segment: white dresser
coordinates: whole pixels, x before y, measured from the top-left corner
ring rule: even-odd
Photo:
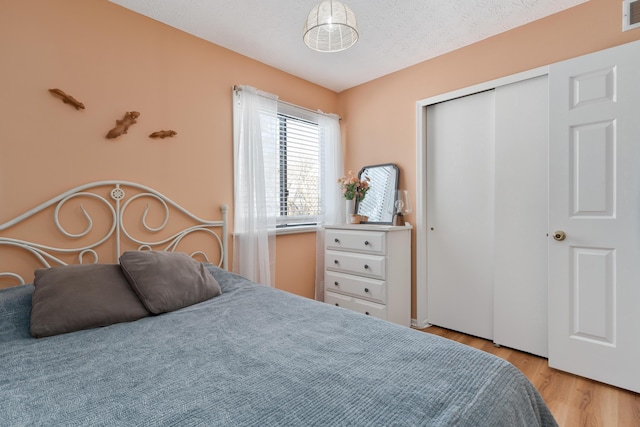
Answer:
[[[410,326],[411,316],[411,226],[400,226],[356,224],[354,225],[334,225],[325,227],[325,302],[406,326]]]

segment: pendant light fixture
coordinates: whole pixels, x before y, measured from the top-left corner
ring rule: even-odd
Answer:
[[[321,52],[337,52],[345,50],[352,46],[357,42],[359,35],[355,16],[352,10],[340,1],[336,0],[325,0],[314,7],[310,12],[308,16],[304,27],[303,38],[305,44],[312,49]]]

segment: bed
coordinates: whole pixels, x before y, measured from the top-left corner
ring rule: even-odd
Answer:
[[[5,271],[0,277],[16,280],[18,285],[0,291],[0,425],[17,426],[27,425],[236,426],[547,426],[557,425],[538,392],[512,364],[491,355],[445,339],[260,285],[226,270],[226,208],[222,208],[222,220],[204,222],[156,191],[137,184],[109,181],[96,186],[114,197],[96,196],[107,201],[115,215],[107,214],[116,224],[107,226],[107,236],[73,250],[37,244],[9,235],[13,228],[43,210],[50,210],[94,186],[93,184],[73,189],[18,218],[0,225],[0,251],[16,251],[41,263],[35,286],[14,271]],[[35,338],[31,334],[33,312],[43,276],[67,268],[77,271],[86,267],[68,265],[56,251],[62,249],[65,257],[73,253],[83,265],[100,264],[120,265],[127,280],[131,280],[130,257],[177,257],[190,234],[204,234],[214,241],[216,260],[204,251],[188,251],[198,260],[192,261],[220,286],[218,294],[203,301],[133,320]],[[161,200],[160,206],[175,208],[197,223],[152,241],[133,238],[123,214],[129,185],[137,192],[131,197]],[[120,263],[100,258],[100,247],[113,238],[119,241],[112,246]],[[146,226],[140,227],[153,235],[165,228]],[[147,220],[148,208],[143,209],[143,223]],[[124,243],[134,243],[134,248],[123,249]],[[80,219],[89,216],[83,206]],[[179,286],[190,287],[186,279]]]

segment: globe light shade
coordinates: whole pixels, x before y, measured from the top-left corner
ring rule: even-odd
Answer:
[[[412,212],[412,208],[411,203],[409,198],[409,194],[407,190],[397,190],[395,194],[395,198],[393,212],[393,216],[392,225],[397,226],[405,226],[405,220],[404,216]]]
[[[357,41],[359,37],[358,29],[355,16],[352,10],[347,6],[341,2],[336,0],[325,0],[320,3],[311,10],[308,16],[304,27],[303,36],[304,43],[311,49],[321,52],[337,52],[345,50],[354,45]]]

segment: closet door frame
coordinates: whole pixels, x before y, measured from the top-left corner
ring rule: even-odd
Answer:
[[[549,67],[545,66],[490,81],[421,100],[416,102],[416,168],[417,172],[416,177],[416,261],[416,318],[413,326],[423,328],[428,326],[427,297],[427,217],[426,194],[427,160],[426,156],[427,130],[427,107],[432,105],[500,87],[506,85],[549,74]]]

